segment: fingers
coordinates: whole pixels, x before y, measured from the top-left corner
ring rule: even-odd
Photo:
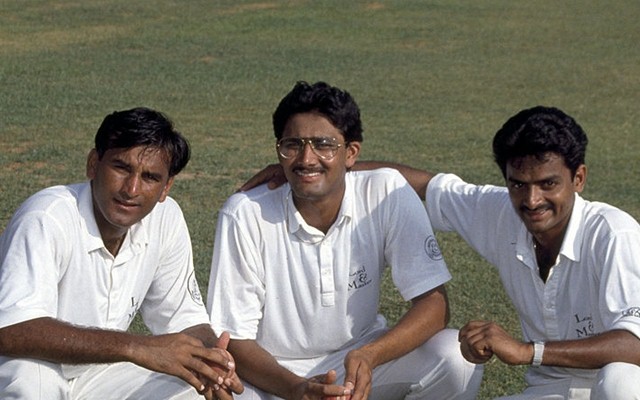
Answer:
[[[335,370],[329,370],[325,376],[324,383],[329,384],[333,384],[336,382],[337,378],[337,374]]]
[[[354,390],[353,389],[354,394],[351,399],[354,400],[367,399],[369,394],[371,381],[371,371],[365,368],[359,368],[357,374]]]
[[[268,187],[272,189],[276,187],[281,186],[286,180],[280,164],[270,164],[262,170],[252,177],[240,187],[238,191],[246,191],[262,184],[268,183]]]
[[[467,361],[477,364],[481,364],[487,362],[493,356],[493,352],[489,349],[483,347],[478,349],[469,344],[469,342],[465,340],[460,342],[460,349],[463,356]]]
[[[483,363],[489,360],[494,355],[486,334],[486,328],[490,323],[483,321],[471,321],[462,328],[459,333],[460,348],[464,358],[473,363]]]
[[[225,331],[220,334],[215,346],[217,348],[226,350],[230,341],[230,336],[228,332]]]
[[[350,391],[351,395],[350,400],[360,400],[367,399],[369,394],[370,389],[372,372],[368,365],[362,362],[352,361],[348,358],[346,365],[346,369],[344,386]]]
[[[219,389],[215,391],[215,394],[214,399],[223,400],[233,400],[233,395],[227,390],[221,389]]]
[[[224,387],[225,387],[229,389],[234,393],[239,394],[243,393],[244,389],[244,387],[240,379],[235,372],[234,372],[231,377],[227,377],[224,381]]]

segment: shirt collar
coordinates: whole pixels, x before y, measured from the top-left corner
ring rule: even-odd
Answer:
[[[78,209],[81,216],[84,221],[86,230],[86,251],[91,252],[105,247],[96,221],[93,206],[91,182],[87,182],[80,188],[78,202]],[[119,255],[130,247],[134,253],[137,253],[141,248],[149,243],[149,236],[146,222],[147,216],[141,221],[129,228],[127,235],[120,251]]]
[[[580,258],[584,225],[582,222],[584,209],[585,209],[585,201],[576,192],[575,199],[569,223],[564,237],[560,252],[560,254],[573,261],[579,262]]]
[[[583,231],[582,216],[585,205],[585,201],[576,193],[570,218],[563,240],[560,250],[559,255],[576,262],[580,261]],[[527,230],[524,223],[520,223],[520,229],[517,236],[516,245],[516,257],[521,261],[531,268],[535,268],[536,264],[532,243],[532,236]]]
[[[322,241],[326,235],[318,229],[307,224],[300,212],[297,209],[293,201],[293,195],[290,188],[287,183],[287,187],[282,191],[283,201],[285,205],[285,211],[289,232],[293,234],[304,242],[315,243]],[[353,217],[354,205],[353,182],[348,172],[345,177],[345,191],[339,212],[336,220],[329,230],[328,235],[337,227],[348,221]]]

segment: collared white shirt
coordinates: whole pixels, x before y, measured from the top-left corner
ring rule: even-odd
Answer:
[[[525,341],[543,340],[548,341],[581,339],[614,329],[625,329],[640,337],[640,269],[637,264],[640,259],[640,226],[632,217],[620,210],[607,204],[586,201],[576,194],[572,213],[556,264],[551,268],[546,284],[540,278],[531,235],[513,209],[506,187],[480,186],[465,183],[455,175],[439,174],[430,181],[426,195],[427,210],[435,230],[455,231],[463,237],[480,255],[497,268],[504,287],[519,315]],[[569,369],[547,367],[545,374],[563,376]],[[573,375],[590,375],[594,371],[584,370],[570,370]]]
[[[208,303],[213,329],[229,331],[233,339],[254,339],[276,358],[313,358],[331,353],[386,325],[384,318],[377,314],[382,274],[387,264],[391,266],[393,279],[403,298],[409,300],[448,281],[450,276],[431,230],[425,210],[415,192],[395,170],[385,170],[347,173],[345,195],[336,221],[325,234],[307,224],[294,206],[289,184],[271,191],[264,186],[231,196],[219,212],[208,296]]]
[[[91,187],[88,183],[52,187],[36,193],[24,202],[10,221],[0,239],[0,326],[6,326],[40,317],[52,317],[81,326],[120,330],[126,330],[138,310],[142,313],[145,323],[154,334],[180,331],[188,327],[209,322],[194,274],[190,238],[182,213],[177,203],[170,198],[159,204],[140,222],[130,228],[116,258],[104,246],[93,213]]]

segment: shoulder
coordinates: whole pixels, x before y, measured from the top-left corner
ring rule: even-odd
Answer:
[[[82,217],[80,211],[80,200],[83,190],[90,190],[88,183],[63,186],[56,186],[44,189],[32,195],[23,202],[13,215],[1,236],[6,240],[12,241],[12,238],[24,236],[36,240],[41,240],[45,237],[66,238],[73,236],[74,229],[82,224]]]
[[[390,168],[381,168],[370,170],[350,171],[347,175],[352,179],[356,181],[367,182],[407,182],[404,178],[396,169]]]
[[[351,171],[346,176],[347,180],[357,192],[373,193],[377,192],[383,194],[388,194],[400,188],[413,191],[406,180],[397,170],[390,168],[380,168],[380,169],[361,171]]]
[[[160,212],[170,214],[177,214],[182,215],[182,211],[180,206],[178,202],[174,198],[167,196],[164,201],[158,203],[154,208],[150,214],[156,213]]]
[[[265,185],[261,185],[250,190],[242,192],[236,192],[227,199],[219,211],[220,213],[232,215],[260,213],[266,210],[281,209],[286,199],[286,195],[290,190],[289,185],[285,184],[277,188],[271,190]]]
[[[427,190],[427,204],[442,198],[447,198],[454,202],[473,202],[478,205],[482,204],[493,205],[502,208],[504,204],[510,202],[509,195],[506,187],[487,184],[479,185],[465,182],[461,178],[454,174],[445,174],[441,173],[434,176],[429,183]]]
[[[156,231],[158,230],[162,231],[166,230],[171,231],[182,225],[186,225],[185,218],[178,202],[174,198],[167,196],[164,201],[157,203],[150,213],[141,221],[142,224],[150,226],[152,230]]]
[[[58,216],[65,218],[78,213],[81,194],[82,190],[90,190],[89,183],[83,183],[79,184],[53,186],[35,193],[25,200],[15,213],[14,217],[16,217],[32,213],[40,213],[50,215],[54,217]]]
[[[583,204],[583,222],[586,230],[599,230],[605,232],[622,232],[631,231],[640,233],[640,226],[634,218],[626,212],[616,207],[606,203],[593,201],[588,201],[583,199],[578,195],[576,199],[577,204]]]

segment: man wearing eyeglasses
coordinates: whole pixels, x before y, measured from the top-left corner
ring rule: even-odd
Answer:
[[[242,399],[443,399],[475,399],[483,369],[464,360],[460,353],[456,330],[446,329],[449,316],[444,285],[451,277],[443,260],[420,199],[399,173],[391,169],[349,173],[359,154],[363,138],[359,108],[349,93],[322,82],[311,84],[300,82],[281,101],[273,116],[277,155],[289,183],[273,191],[264,186],[233,195],[219,212],[208,293],[208,304],[213,329],[229,331],[232,339],[228,347],[236,361],[238,374],[246,383]],[[387,264],[391,267],[394,282],[402,295],[412,306],[394,327],[387,328],[385,319],[378,313],[381,278]]]

